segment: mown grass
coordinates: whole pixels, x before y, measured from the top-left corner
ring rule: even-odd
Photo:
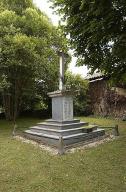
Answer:
[[[78,151],[72,154],[67,154],[63,156],[51,156],[48,152],[44,151],[38,147],[33,146],[32,144],[28,144],[12,139],[11,135],[13,127],[11,123],[4,120],[0,120],[0,192],[126,192],[126,122],[118,121],[110,119],[96,118],[81,118],[82,120],[106,126],[118,124],[120,129],[120,134],[121,134],[119,138],[110,142],[102,144],[97,147]],[[21,127],[28,127],[35,124],[41,120],[39,119],[30,119],[27,118],[18,120],[18,124],[21,129],[24,129]]]

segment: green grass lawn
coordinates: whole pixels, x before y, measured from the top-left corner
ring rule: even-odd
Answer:
[[[118,124],[120,129],[120,136],[118,139],[102,144],[97,147],[84,149],[71,154],[67,154],[63,156],[54,156],[43,150],[31,144],[26,144],[11,138],[12,128],[12,124],[3,120],[0,120],[0,192],[126,192],[126,122],[112,120],[112,119],[95,118],[81,118],[82,120],[106,126]],[[34,125],[38,122],[40,122],[40,119],[30,119],[21,119],[17,122],[20,127]]]

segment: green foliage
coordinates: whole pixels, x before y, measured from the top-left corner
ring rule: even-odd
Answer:
[[[98,69],[111,76],[118,81],[123,81],[126,76],[126,0],[119,1],[115,0],[110,1],[110,0],[78,0],[77,1],[71,0],[52,0],[54,7],[56,7],[61,15],[63,15],[63,19],[66,20],[65,32],[70,33],[70,38],[72,46],[75,50],[76,54],[79,58],[78,65],[86,65],[94,71]]]
[[[25,0],[21,1],[17,0],[5,0],[7,1],[0,0],[0,73],[1,93],[3,96],[3,103],[6,114],[7,119],[12,119],[17,116],[20,110],[24,103],[26,104],[29,99],[38,97],[38,89],[36,86],[36,82],[39,82],[41,79],[44,83],[42,94],[52,90],[57,86],[58,72],[58,60],[57,51],[59,48],[66,47],[64,51],[67,51],[67,47],[63,44],[65,44],[64,38],[60,39],[60,34],[58,30],[54,27],[49,19],[46,15],[42,13],[33,5],[31,0]],[[45,94],[41,96],[42,101]]]
[[[66,75],[66,86],[67,90],[72,90],[70,91],[74,93],[74,111],[75,115],[89,115],[90,112],[89,107],[88,89],[88,81],[84,80],[80,75],[75,75],[69,72],[67,72]]]
[[[23,11],[28,8],[30,7],[34,8],[34,6],[32,2],[32,0],[0,0],[0,7],[3,9],[13,10],[13,11],[17,13],[15,14],[23,14]]]

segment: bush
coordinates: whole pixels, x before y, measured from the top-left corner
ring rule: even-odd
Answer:
[[[92,113],[91,112],[89,105],[90,99],[89,101],[88,90],[88,81],[83,78],[79,75],[75,75],[69,72],[67,72],[66,75],[66,89],[71,90],[71,92],[75,92],[74,99],[74,114],[77,115],[84,115],[86,116]]]

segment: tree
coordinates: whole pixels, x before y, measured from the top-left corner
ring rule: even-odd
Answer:
[[[75,75],[70,72],[67,72],[66,75],[66,83],[65,83],[67,90],[71,90],[71,92],[75,92],[74,99],[74,111],[75,115],[89,115],[90,113],[89,103],[90,101],[89,102],[88,91],[88,81],[83,79],[80,75]]]
[[[5,9],[10,10],[12,10],[18,14],[22,15],[24,10],[25,10],[30,7],[33,8],[34,8],[34,6],[32,2],[32,0],[0,0],[0,6],[1,10],[7,10]]]
[[[68,49],[63,46],[63,39],[60,40],[60,36],[56,28],[52,24],[48,17],[42,13],[33,5],[31,0],[22,0],[24,1],[15,0],[9,1],[11,0],[0,0],[0,89],[3,99],[3,105],[5,110],[6,118],[9,120],[15,120],[21,110],[22,104],[24,101],[23,99],[29,98],[35,94],[36,88],[36,82],[42,80],[47,86],[49,91],[56,86],[58,75],[58,61],[57,50],[60,48]]]
[[[86,65],[94,71],[97,69],[115,78],[116,80],[121,81],[126,78],[126,1],[124,0],[119,1],[115,0],[109,1],[111,0],[76,0],[78,1],[70,0],[50,0],[53,2],[53,6],[57,8],[59,13],[63,16],[62,18],[66,21],[65,32],[70,34],[70,42],[75,50],[76,54],[79,58],[78,65]]]

